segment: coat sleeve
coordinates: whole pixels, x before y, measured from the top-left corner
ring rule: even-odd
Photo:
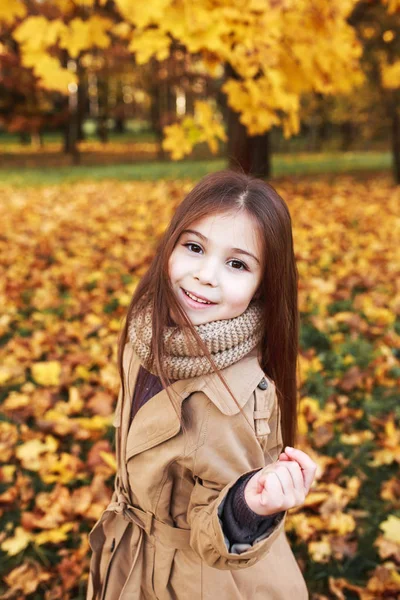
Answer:
[[[224,534],[222,514],[228,492],[245,475],[249,475],[276,461],[282,448],[282,441],[276,394],[266,394],[260,390],[253,394],[244,408],[246,419],[242,413],[231,415],[222,414],[209,400],[205,409],[207,417],[203,422],[202,442],[193,456],[193,471],[195,484],[191,495],[188,510],[188,520],[191,530],[191,547],[210,567],[230,570],[244,568],[254,564],[269,552],[275,539],[284,531],[286,511],[279,513],[269,530],[251,544],[231,544]],[[200,392],[194,400],[198,405],[206,399],[198,397],[205,395]],[[256,422],[262,414],[263,423]],[[260,409],[263,402],[264,410]]]
[[[230,489],[226,497],[221,517],[224,533],[230,544],[230,550],[235,552],[234,544],[239,544],[242,546],[236,551],[240,553],[245,549],[244,544],[248,547],[257,539],[267,534],[268,530],[275,525],[275,520],[279,513],[267,516],[260,516],[254,513],[247,504],[244,495],[246,486],[252,475],[248,475],[244,477]]]

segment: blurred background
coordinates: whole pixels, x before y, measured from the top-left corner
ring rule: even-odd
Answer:
[[[303,508],[289,513],[287,534],[308,584],[312,600],[393,599],[400,598],[400,428],[400,251],[400,0],[146,0],[0,0],[0,350],[0,599],[84,599],[89,561],[88,532],[110,499],[115,469],[112,419],[119,383],[116,358],[118,335],[133,291],[154,256],[156,245],[177,205],[202,175],[230,166],[269,180],[285,200],[291,212],[298,269],[301,324],[299,368],[299,445],[318,462],[317,481]]]

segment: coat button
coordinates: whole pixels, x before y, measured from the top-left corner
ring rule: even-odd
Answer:
[[[264,378],[263,378],[258,385],[258,388],[262,390],[266,390],[268,386],[268,383],[266,379]]]

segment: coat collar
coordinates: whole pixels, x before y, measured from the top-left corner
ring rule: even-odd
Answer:
[[[132,395],[140,363],[131,345],[127,343],[124,355],[125,386],[127,395],[124,402],[124,414],[116,413],[115,425],[121,422],[122,428],[122,442],[126,441],[126,460],[142,452],[171,438],[179,432],[181,425],[181,411],[183,401],[192,393],[200,391],[204,392],[214,405],[225,415],[233,415],[238,413],[243,407],[258,384],[265,375],[258,363],[256,349],[237,362],[221,371],[227,385],[234,395],[236,402],[216,373],[176,381],[167,389],[173,396],[175,407],[171,402],[166,390],[159,392],[144,405],[130,425],[130,412]]]

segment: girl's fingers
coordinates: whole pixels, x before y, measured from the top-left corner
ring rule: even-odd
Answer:
[[[263,489],[261,495],[260,504],[265,505],[271,503],[271,499],[273,499],[274,503],[277,507],[282,506],[283,501],[283,497],[282,488],[279,478],[275,472],[268,472],[262,482],[263,484]],[[268,475],[268,481],[265,480]]]
[[[287,454],[283,452],[283,453],[280,454],[279,459],[281,461],[289,461],[290,459]]]
[[[291,460],[296,461],[299,465],[302,471],[303,479],[307,494],[314,479],[314,478],[317,467],[316,463],[304,452],[298,449],[291,448],[290,446],[285,447],[285,452]]]
[[[260,476],[259,483],[262,485],[266,478],[269,472],[275,472],[281,480],[283,486],[282,489],[283,493],[291,493],[293,489],[300,495],[303,495],[305,491],[304,481],[301,469],[297,462],[283,460],[285,461],[279,461],[272,466],[266,468]]]
[[[301,469],[297,462],[292,461],[288,462],[285,461],[281,466],[287,469],[291,477],[293,486],[296,491],[302,496],[305,492],[305,488],[303,476]]]
[[[265,485],[267,489],[272,475],[276,475],[281,486],[281,492],[287,501],[288,505],[293,506],[304,502],[305,494],[303,479],[298,463],[286,462],[284,463],[277,463],[273,472],[268,471],[260,477],[260,483]]]

